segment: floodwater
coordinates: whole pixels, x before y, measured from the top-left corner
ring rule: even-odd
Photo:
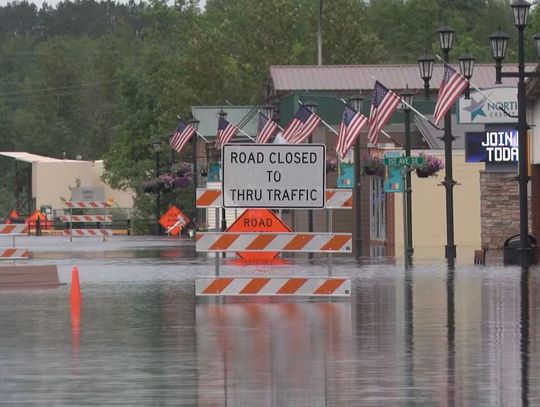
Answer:
[[[443,264],[420,264],[407,272],[387,258],[375,265],[344,258],[334,258],[333,275],[352,277],[353,293],[350,299],[325,300],[253,298],[245,299],[194,299],[194,278],[214,275],[214,259],[195,256],[193,244],[185,240],[116,237],[107,242],[76,240],[72,243],[56,237],[18,238],[18,246],[30,246],[33,257],[27,264],[57,264],[62,283],[68,283],[73,265],[79,269],[83,303],[80,314],[70,312],[68,284],[52,289],[13,289],[0,291],[0,406],[269,406],[512,406],[540,404],[540,351],[536,342],[540,316],[540,303],[536,298],[540,282],[537,268],[524,276],[518,268],[459,266],[450,274]],[[225,275],[327,275],[326,260],[301,258],[276,266],[240,266],[227,260],[221,271]]]

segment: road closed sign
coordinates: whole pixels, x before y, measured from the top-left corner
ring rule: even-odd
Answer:
[[[301,208],[322,209],[325,205],[325,195],[326,151],[324,145],[306,144],[283,145],[261,144],[228,144],[223,147],[222,156],[222,177],[223,207],[228,208],[284,208],[297,209]]]

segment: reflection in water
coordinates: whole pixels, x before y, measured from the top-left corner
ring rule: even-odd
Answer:
[[[349,398],[353,390],[352,378],[346,366],[352,352],[351,325],[351,304],[347,302],[322,302],[288,303],[280,302],[258,302],[246,301],[230,303],[203,303],[196,306],[198,379],[199,406],[229,405],[233,406],[252,405],[270,406],[301,405],[309,406],[330,405],[350,405],[354,402]]]

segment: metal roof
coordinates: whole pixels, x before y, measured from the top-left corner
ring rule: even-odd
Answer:
[[[335,91],[372,90],[374,85],[373,77],[391,89],[403,89],[408,85],[410,89],[423,90],[424,84],[420,76],[417,64],[392,64],[390,65],[324,65],[320,66],[314,65],[292,65],[288,66],[276,65],[270,67],[270,85],[273,91],[278,94],[290,91],[322,90],[329,91]],[[486,87],[517,85],[517,78],[504,78],[503,85],[495,85],[495,64],[475,64],[474,73],[471,79],[473,84],[481,88]],[[443,73],[442,64],[437,64],[434,69],[433,76],[430,82],[430,86],[433,90],[438,88]],[[517,64],[503,65],[503,71],[517,71]],[[527,64],[526,71],[532,71],[536,68],[536,64]],[[453,67],[459,71],[458,65]]]
[[[253,110],[255,106],[192,106],[192,115],[200,121],[198,131],[203,137],[215,137],[217,132],[218,120],[218,112],[222,109],[227,113],[226,120],[235,125],[242,123],[241,130],[252,136],[256,135],[257,127],[257,116]],[[240,132],[235,138],[243,136]]]
[[[2,156],[17,159],[15,160],[32,163],[37,162],[43,163],[64,162],[85,162],[82,160],[78,160],[58,159],[50,157],[42,156],[25,152],[0,152],[0,156]]]

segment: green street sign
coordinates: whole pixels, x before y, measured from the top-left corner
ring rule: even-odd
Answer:
[[[413,166],[419,166],[424,164],[425,160],[424,156],[409,156],[411,157],[404,156],[399,157],[384,157],[384,165],[389,166],[404,166],[408,165]]]

